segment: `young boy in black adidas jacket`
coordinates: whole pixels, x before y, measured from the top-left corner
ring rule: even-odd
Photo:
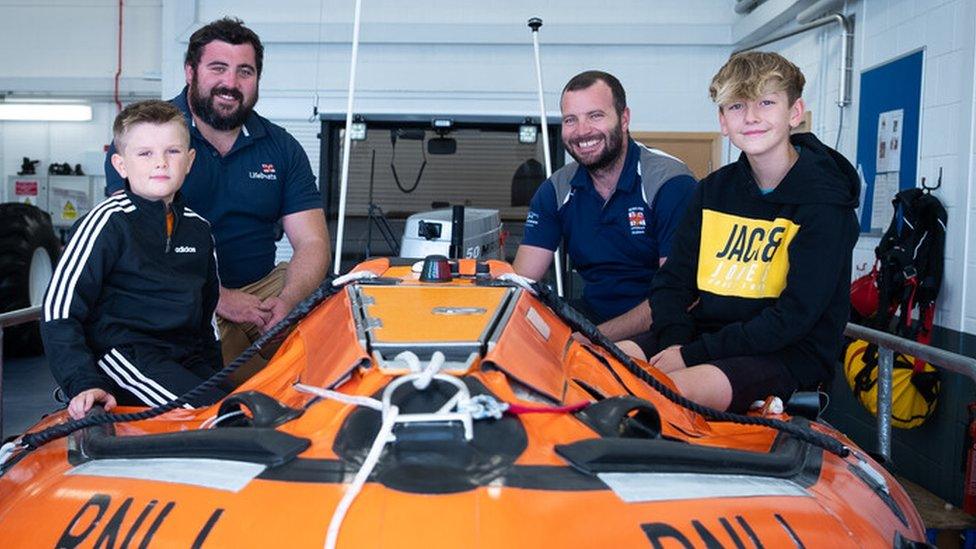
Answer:
[[[73,418],[82,418],[95,402],[111,410],[116,404],[154,406],[173,400],[206,380],[222,363],[213,317],[220,290],[209,223],[184,205],[178,191],[194,159],[184,115],[175,107],[163,101],[147,101],[130,105],[117,116],[113,128],[117,152],[112,158],[113,165],[127,180],[126,190],[103,201],[73,227],[72,234],[46,293],[41,331],[52,373],[71,400],[67,409]],[[210,404],[224,395],[217,389],[192,402],[193,406]]]
[[[668,373],[681,392],[693,401],[723,410],[744,411],[755,401],[773,394],[787,400],[796,389],[811,389],[831,378],[848,318],[851,253],[859,232],[854,210],[858,201],[859,179],[850,163],[811,134],[789,134],[803,120],[804,106],[801,95],[805,77],[795,65],[775,53],[752,52],[734,55],[712,80],[709,93],[718,106],[722,132],[743,152],[738,161],[720,169],[700,182],[685,218],[675,233],[670,257],[653,281],[650,299],[653,321],[650,337],[639,342],[651,364]]]

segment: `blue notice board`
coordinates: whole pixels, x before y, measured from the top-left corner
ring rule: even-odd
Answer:
[[[879,119],[882,113],[903,110],[900,150],[900,168],[898,172],[898,190],[916,187],[922,81],[923,54],[920,50],[861,73],[859,104],[857,147],[857,164],[862,171],[867,187],[862,199],[861,218],[861,232],[871,231],[875,185],[875,179],[877,174]],[[885,203],[890,204],[891,197],[885,197]]]

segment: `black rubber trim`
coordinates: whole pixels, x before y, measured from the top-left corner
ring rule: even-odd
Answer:
[[[598,353],[588,345],[583,345],[583,348],[600,362],[604,367],[625,391],[632,396],[637,396],[631,390],[605,357]]]
[[[76,465],[90,460],[105,459],[175,458],[231,460],[258,463],[274,468],[289,462],[311,445],[309,440],[268,428],[231,427],[137,436],[117,436],[104,426],[97,426],[72,434],[70,441],[69,462]]]
[[[911,540],[905,537],[899,532],[895,532],[894,538],[892,544],[893,549],[936,549],[937,546],[930,544],[926,541],[917,541]]]
[[[377,277],[375,278],[369,278],[357,280],[357,283],[361,285],[372,286],[393,286],[401,284],[402,280],[398,278],[386,277]]]
[[[246,409],[250,412],[249,416],[242,419],[238,417],[228,423],[228,426],[243,426],[263,428],[274,428],[295,419],[304,413],[305,409],[297,409],[286,406],[279,401],[268,395],[257,391],[246,391],[238,393],[234,393],[224,399],[220,404],[217,415],[223,416],[229,413]]]
[[[563,466],[538,466],[514,465],[498,478],[504,486],[525,489],[556,491],[584,491],[605,490],[609,488],[596,477],[584,474],[572,468]],[[298,458],[280,467],[266,470],[256,477],[261,480],[324,484],[340,484],[346,482],[348,478],[356,472],[356,468],[347,468],[342,461],[336,460],[310,459]],[[375,470],[368,481],[377,482]]]
[[[627,438],[650,439],[659,438],[661,431],[661,422],[659,414],[653,404],[646,400],[631,396],[615,396],[592,404],[581,410],[577,411],[574,415],[596,433],[605,438]]]
[[[578,378],[571,378],[571,381],[576,384],[590,395],[594,400],[598,402],[603,400],[607,398],[607,396],[588,383]]]
[[[849,464],[848,469],[852,474],[866,484],[892,512],[904,526],[908,527],[908,522],[903,510],[897,504],[889,492],[880,484],[866,472],[854,464]]]
[[[611,472],[673,472],[711,474],[733,474],[790,479],[805,487],[815,484],[820,474],[823,450],[788,436],[777,437],[771,452],[754,452],[696,445],[664,439],[641,439],[619,438],[590,439],[555,447],[555,451],[583,473],[593,474]]]
[[[394,267],[411,266],[417,262],[422,260],[425,258],[415,258],[395,257],[387,258],[389,267]]]

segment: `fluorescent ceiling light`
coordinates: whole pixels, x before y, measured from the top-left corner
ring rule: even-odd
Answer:
[[[92,106],[85,104],[41,103],[0,103],[0,120],[15,121],[92,121]]]

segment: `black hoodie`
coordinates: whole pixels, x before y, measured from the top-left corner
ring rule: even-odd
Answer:
[[[116,346],[128,344],[149,344],[168,351],[174,360],[181,360],[188,355],[197,355],[219,370],[221,354],[213,322],[213,315],[219,296],[216,258],[209,223],[185,206],[180,192],[174,197],[171,207],[174,217],[171,235],[167,230],[167,209],[163,202],[145,199],[133,193],[126,184],[126,192],[111,196],[96,206],[72,228],[71,238],[56,268],[46,294],[41,332],[52,373],[70,398],[94,386],[110,390],[113,384],[97,364],[103,355]]]
[[[762,195],[745,155],[701,180],[684,219],[675,234],[670,256],[653,281],[650,300],[653,319],[652,327],[660,346],[682,345],[681,354],[686,364],[695,365],[722,358],[774,354],[782,358],[802,389],[831,379],[849,314],[849,292],[852,250],[860,230],[854,213],[861,185],[855,169],[842,155],[820,142],[812,133],[792,135],[791,140],[800,156],[781,183],[770,194]]]

